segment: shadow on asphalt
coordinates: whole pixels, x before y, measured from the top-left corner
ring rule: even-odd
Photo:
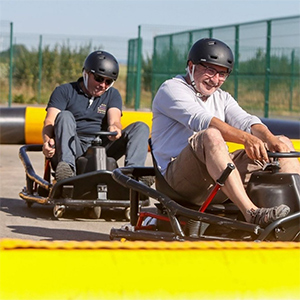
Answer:
[[[87,231],[78,230],[53,228],[49,228],[29,226],[19,226],[13,225],[8,227],[15,233],[25,235],[38,237],[42,237],[41,241],[42,240],[47,240],[51,241],[56,240],[62,240],[83,241],[87,240],[90,241],[98,241],[100,240],[105,241],[110,239],[108,234],[98,233]]]
[[[16,216],[34,219],[57,220],[53,214],[53,205],[34,204],[30,207],[27,206],[26,202],[20,199],[8,198],[0,198],[0,211],[4,212],[12,216]],[[102,208],[100,220],[104,220],[107,222],[125,222],[127,221],[125,217],[124,208],[112,208],[114,209],[106,208]],[[98,220],[88,218],[84,212],[84,208],[67,208],[66,211],[61,219],[59,219],[63,221],[64,219],[77,221],[81,221],[90,220],[96,221]]]

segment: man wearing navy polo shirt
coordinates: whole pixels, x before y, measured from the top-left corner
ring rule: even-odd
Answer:
[[[114,56],[107,52],[98,50],[89,54],[85,60],[83,68],[83,76],[75,82],[64,84],[58,87],[53,91],[46,109],[47,113],[44,121],[43,134],[43,152],[46,157],[51,159],[52,163],[56,169],[55,175],[57,181],[74,176],[76,173],[76,159],[84,154],[90,146],[94,137],[90,135],[81,134],[87,132],[91,133],[103,130],[113,132],[117,131],[117,136],[109,136],[103,145],[106,149],[107,155],[117,160],[125,154],[125,166],[143,166],[145,162],[148,149],[149,128],[145,123],[141,122],[132,123],[127,127],[122,130],[121,120],[122,110],[122,100],[119,91],[111,86],[117,78],[119,71],[119,66],[117,61]]]

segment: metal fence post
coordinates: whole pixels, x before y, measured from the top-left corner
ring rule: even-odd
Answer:
[[[238,102],[238,93],[239,75],[239,25],[236,25],[235,28],[235,55],[234,72],[234,97]]]
[[[265,98],[264,113],[264,117],[267,118],[269,117],[269,97],[270,83],[270,79],[271,51],[271,20],[267,21],[267,30],[266,49],[266,61],[265,80]]]
[[[295,51],[293,48],[291,55],[291,76],[290,93],[289,110],[291,112],[292,112],[293,104],[293,93],[295,78]]]
[[[170,50],[168,62],[169,67],[168,76],[171,77],[170,70],[172,74],[173,70],[173,58],[174,54],[173,49],[173,37],[172,33],[169,37],[169,50]]]
[[[128,41],[128,45],[127,64],[127,69],[126,88],[126,102],[125,100],[126,105],[130,105],[132,100],[134,96],[134,83],[135,81],[134,70],[133,71],[134,67],[135,49],[136,39],[131,39]]]
[[[189,42],[188,49],[190,49],[192,47],[193,43],[193,37],[192,32],[189,32]]]
[[[38,103],[42,102],[41,101],[41,89],[42,73],[42,35],[40,35],[39,44],[39,64],[38,81]]]
[[[154,37],[154,39],[153,44],[154,44],[153,48],[152,65],[152,71],[151,88],[151,92],[152,98],[151,105],[152,107],[152,102],[154,98],[156,89],[156,75],[154,71],[155,69],[156,63],[157,65],[156,58],[157,58],[156,53],[156,37]]]
[[[12,101],[12,87],[13,63],[13,24],[11,21],[10,26],[10,54],[9,71],[9,85],[8,106],[11,107]]]
[[[138,28],[138,44],[137,65],[137,69],[136,88],[135,106],[135,110],[139,110],[138,109],[140,106],[141,85],[141,81],[142,65],[142,48],[141,29],[141,25],[139,25]]]

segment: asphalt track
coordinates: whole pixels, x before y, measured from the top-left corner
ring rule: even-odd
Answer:
[[[21,145],[2,145],[0,147],[0,194],[1,198],[0,225],[0,300],[48,300],[73,299],[138,300],[143,299],[192,300],[207,299],[211,300],[254,299],[300,299],[300,243],[278,242],[272,243],[228,242],[150,242],[109,241],[110,229],[128,223],[124,218],[123,211],[104,211],[100,219],[96,220],[86,218],[80,210],[67,210],[63,218],[58,220],[53,217],[52,206],[34,204],[30,209],[18,195],[25,183],[25,171],[17,153]],[[36,173],[42,174],[44,158],[41,153],[30,153],[30,158]],[[151,165],[150,154],[145,165]]]
[[[53,206],[49,205],[33,204],[31,208],[27,207],[26,202],[19,197],[19,193],[25,185],[25,171],[18,154],[19,150],[22,145],[8,145],[0,144],[0,198],[1,202],[0,217],[0,238],[21,239],[28,239],[36,241],[50,241],[54,240],[67,241],[105,241],[109,240],[109,232],[112,227],[118,228],[122,225],[128,223],[124,216],[124,209],[103,209],[100,219],[90,219],[84,215],[83,210],[75,209],[68,209],[62,218],[58,220],[53,216]],[[43,175],[44,158],[42,153],[36,152],[28,153],[36,173],[41,176]],[[148,154],[146,165],[149,166],[152,164],[150,154]],[[121,158],[119,165],[123,163]]]

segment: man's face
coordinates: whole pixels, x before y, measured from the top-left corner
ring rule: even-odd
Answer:
[[[99,75],[92,72],[89,72],[88,75],[89,76],[88,83],[88,90],[92,97],[98,97],[105,93],[106,90],[110,87],[113,82],[114,81],[110,78]]]
[[[196,89],[202,94],[209,96],[213,94],[225,81],[229,74],[228,71],[229,70],[225,67],[219,66],[207,63],[203,63],[195,65],[194,78],[196,86]],[[191,66],[189,67],[193,67],[190,61]]]

